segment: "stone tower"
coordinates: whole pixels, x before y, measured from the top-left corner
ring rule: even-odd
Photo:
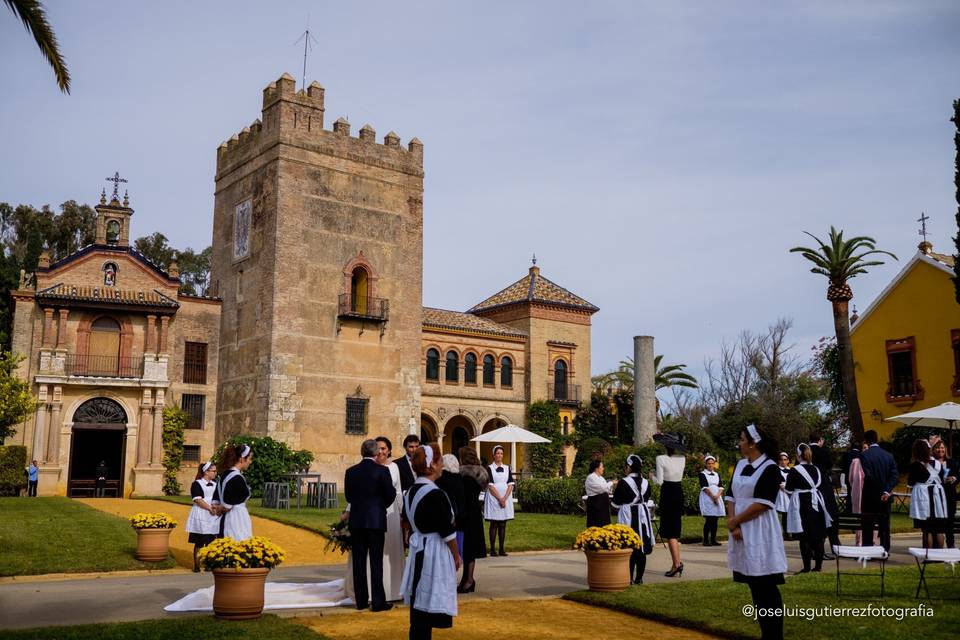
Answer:
[[[218,148],[213,237],[212,281],[223,301],[219,367],[218,442],[237,434],[266,435],[315,453],[315,467],[339,483],[343,468],[357,460],[362,439],[384,434],[397,443],[420,412],[420,338],[422,303],[422,243],[423,145],[415,138],[405,147],[393,131],[377,144],[374,130],[367,124],[353,138],[348,121],[338,118],[331,131],[324,129],[324,89],[316,82],[297,92],[295,80],[286,73],[263,90],[262,117]]]

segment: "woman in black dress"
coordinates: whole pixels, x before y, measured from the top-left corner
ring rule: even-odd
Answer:
[[[824,557],[823,546],[831,520],[822,493],[823,482],[820,469],[813,464],[812,449],[806,444],[800,444],[797,449],[798,464],[789,470],[786,482],[786,490],[791,492],[788,513],[788,532],[798,534],[803,568],[798,573],[811,572],[811,559],[814,563],[812,571],[821,572]]]
[[[667,540],[672,560],[672,568],[664,574],[668,577],[682,576],[683,566],[680,556],[681,517],[684,509],[684,502],[681,482],[684,474],[685,458],[683,454],[686,450],[678,434],[663,434],[659,433],[654,435],[654,440],[665,447],[666,455],[656,456],[656,472],[651,474],[651,480],[661,486],[659,509],[660,521],[660,537]]]
[[[465,509],[465,497],[462,478],[459,473],[459,460],[452,454],[443,454],[443,460],[444,466],[442,474],[436,481],[437,486],[447,495],[453,509],[455,526],[457,533],[457,544],[459,553],[463,558],[463,551],[462,547],[464,535],[463,524],[463,513]]]
[[[611,482],[605,480],[603,476],[604,470],[602,460],[596,459],[589,464],[589,473],[585,481],[586,502],[586,527],[602,527],[610,524],[610,494],[613,487]]]
[[[641,477],[642,458],[635,454],[630,454],[626,460],[625,476],[618,482],[613,495],[613,503],[618,509],[618,523],[630,526],[641,538],[643,545],[640,549],[635,549],[630,558],[630,575],[633,584],[642,584],[646,563],[646,555],[652,553],[654,542],[651,516],[647,503],[651,494],[651,489],[647,480]]]
[[[404,570],[402,593],[410,609],[410,622],[409,639],[414,640],[430,640],[433,628],[452,628],[452,617],[457,614],[456,573],[462,563],[456,544],[456,531],[453,521],[453,510],[447,497],[434,483],[443,472],[443,462],[438,445],[431,443],[418,448],[412,455],[412,467],[418,478],[408,491],[404,499],[404,518],[412,528],[408,561]]]
[[[474,576],[475,562],[478,558],[486,558],[486,546],[483,515],[479,495],[486,490],[489,477],[485,467],[481,466],[479,458],[473,448],[466,446],[459,449],[460,469],[464,495],[463,530],[464,534],[462,555],[464,570],[458,589],[461,594],[475,591],[476,583]]]
[[[917,439],[912,450],[912,460],[908,469],[908,478],[907,483],[911,488],[910,515],[914,520],[914,526],[922,530],[923,548],[942,548],[944,544],[944,534],[947,524],[947,505],[943,482],[945,467],[931,455],[931,448],[927,440]]]

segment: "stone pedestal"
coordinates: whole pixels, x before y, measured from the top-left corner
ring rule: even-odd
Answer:
[[[38,490],[38,496],[42,496],[46,497],[51,496],[64,495],[64,491],[59,488],[62,469],[59,465],[44,465],[39,467]]]
[[[133,484],[132,497],[155,496],[162,495],[163,479],[164,470],[162,467],[150,466],[138,466],[133,469]]]

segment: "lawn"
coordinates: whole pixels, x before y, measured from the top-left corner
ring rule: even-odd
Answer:
[[[249,621],[221,621],[209,616],[185,617],[122,623],[49,627],[20,630],[0,631],[0,640],[48,640],[52,638],[59,640],[176,640],[192,639],[215,640],[322,640],[326,638],[304,626],[272,615],[267,615],[260,619]]]
[[[60,497],[38,498],[0,498],[0,576],[6,576],[147,569],[165,569],[177,566],[172,557],[161,563],[146,563],[135,560],[136,534],[127,520],[101,512],[69,499]]]
[[[887,640],[915,640],[919,637],[934,638],[952,637],[960,624],[960,607],[954,602],[914,600],[919,571],[914,567],[887,568],[885,584],[886,598],[879,599],[879,579],[858,576],[842,576],[843,597],[836,599],[834,566],[828,563],[826,572],[788,576],[786,585],[780,586],[785,606],[801,608],[806,612],[819,607],[863,607],[870,605],[914,610],[922,604],[935,612],[932,617],[912,617],[901,611],[901,618],[876,615],[865,617],[820,615],[814,620],[798,616],[785,618],[784,636],[789,638],[820,639],[883,638]],[[704,581],[678,581],[674,583],[632,587],[623,592],[608,594],[580,591],[567,594],[568,599],[723,636],[756,638],[760,636],[758,623],[742,614],[742,607],[751,602],[748,586],[725,579]],[[936,596],[960,597],[960,582],[945,565],[932,565],[927,574],[950,579],[932,581],[931,592]],[[867,572],[877,571],[872,566]]]

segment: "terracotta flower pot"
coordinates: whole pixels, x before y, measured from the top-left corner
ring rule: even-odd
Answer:
[[[260,617],[264,606],[264,596],[265,580],[270,570],[266,568],[238,568],[236,569],[213,569],[214,579],[215,584],[214,588],[213,609],[216,617],[235,620],[252,619]]]
[[[618,550],[583,551],[587,558],[587,574],[588,586],[591,591],[606,592],[618,592],[627,589],[630,585],[629,559],[633,549]]]
[[[146,529],[136,529],[138,538],[137,543],[137,549],[135,555],[136,559],[146,562],[161,562],[167,558],[169,550],[169,537],[174,528],[148,528]]]

